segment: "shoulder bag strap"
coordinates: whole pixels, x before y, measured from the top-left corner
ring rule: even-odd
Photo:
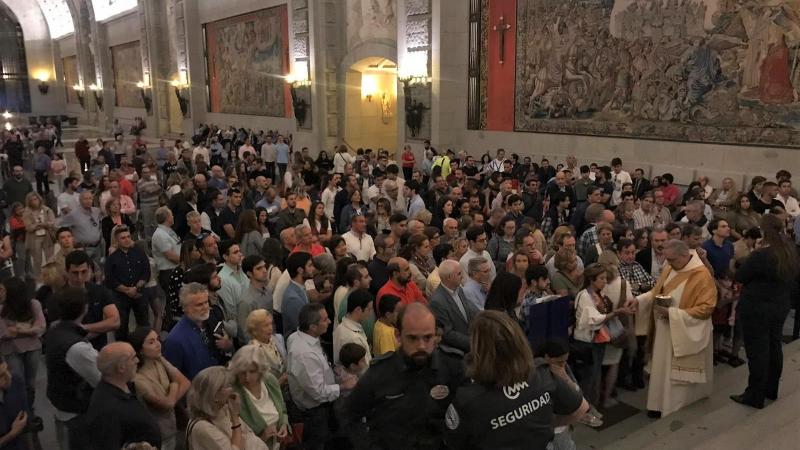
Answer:
[[[624,306],[624,304],[627,299],[626,300],[627,283],[626,279],[620,275],[621,280],[621,284],[619,297],[618,306],[616,307],[620,307],[620,305]]]
[[[185,437],[185,448],[188,450],[192,450],[190,443],[190,436],[195,426],[201,419],[191,419],[187,426]]]

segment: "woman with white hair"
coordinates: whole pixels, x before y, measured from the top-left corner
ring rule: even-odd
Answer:
[[[233,386],[241,401],[240,417],[267,445],[269,449],[276,450],[280,449],[280,441],[288,435],[288,416],[286,407],[278,380],[270,373],[264,353],[257,345],[246,345],[237,351],[229,365],[229,370],[234,377]]]
[[[249,314],[246,321],[246,325],[248,333],[252,338],[248,345],[254,346],[262,351],[266,362],[268,371],[279,381],[281,385],[285,384],[287,380],[286,367],[286,350],[284,338],[279,334],[274,334],[274,322],[273,315],[267,309],[256,309]]]
[[[231,375],[225,367],[219,366],[212,366],[201,371],[195,376],[188,394],[187,403],[191,420],[187,427],[187,450],[269,450],[266,444],[254,434],[250,427],[240,419],[241,402],[238,394],[235,393],[231,384]]]

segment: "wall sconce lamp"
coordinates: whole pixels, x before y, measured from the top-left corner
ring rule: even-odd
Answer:
[[[294,115],[299,127],[302,127],[305,121],[307,112],[309,105],[304,98],[299,98],[298,89],[310,89],[311,82],[306,75],[301,73],[299,74],[289,74],[285,76],[285,80],[289,85]]]
[[[152,111],[152,101],[151,86],[147,85],[144,81],[137,82],[137,88],[139,88],[141,97],[145,108],[148,115],[151,115]]]
[[[6,110],[2,115],[3,119],[7,120],[7,121],[13,118],[13,114]]]
[[[49,78],[49,73],[46,71],[39,71],[35,77],[39,82],[38,87],[39,92],[43,95],[46,95],[49,91],[49,86],[48,82]]]
[[[85,100],[84,95],[85,89],[83,85],[81,84],[76,84],[72,86],[72,88],[75,92],[78,98],[79,103],[81,107],[85,109]]]
[[[186,90],[189,86],[188,79],[188,73],[186,69],[181,69],[179,73],[179,78],[172,80],[170,84],[174,88],[176,96],[178,100],[181,111],[184,117],[188,115],[189,99]]]
[[[369,74],[362,74],[361,83],[361,89],[362,97],[366,99],[369,102],[371,102],[374,95],[378,93],[378,81],[376,76]]]
[[[96,84],[91,84],[89,87],[93,94],[97,105],[100,110],[103,110],[103,96],[102,87],[101,87]]]
[[[425,111],[431,108],[425,106],[422,102],[415,100],[411,88],[414,86],[426,86],[431,80],[429,76],[409,75],[405,75],[398,78],[403,85],[404,99],[405,103],[404,108],[406,113],[405,116],[406,124],[410,131],[412,137],[418,136],[421,128]]]

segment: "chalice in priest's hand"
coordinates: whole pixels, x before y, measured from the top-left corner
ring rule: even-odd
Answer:
[[[668,308],[672,306],[672,296],[670,295],[656,295],[655,298],[655,305],[663,307]]]

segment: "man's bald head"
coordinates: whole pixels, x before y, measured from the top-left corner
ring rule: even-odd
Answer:
[[[97,357],[97,367],[104,379],[119,380],[125,382],[131,381],[136,372],[136,366],[138,362],[135,351],[131,345],[125,342],[115,342],[109,344],[102,348]]]
[[[413,326],[422,325],[431,329],[435,334],[435,318],[431,310],[427,305],[420,303],[411,303],[411,304],[404,306],[401,310],[398,317],[397,324],[398,331],[402,334],[404,328],[409,329]]]
[[[611,210],[605,209],[602,213],[598,222],[604,222],[609,224],[613,224],[615,220],[615,218],[614,214]]]

